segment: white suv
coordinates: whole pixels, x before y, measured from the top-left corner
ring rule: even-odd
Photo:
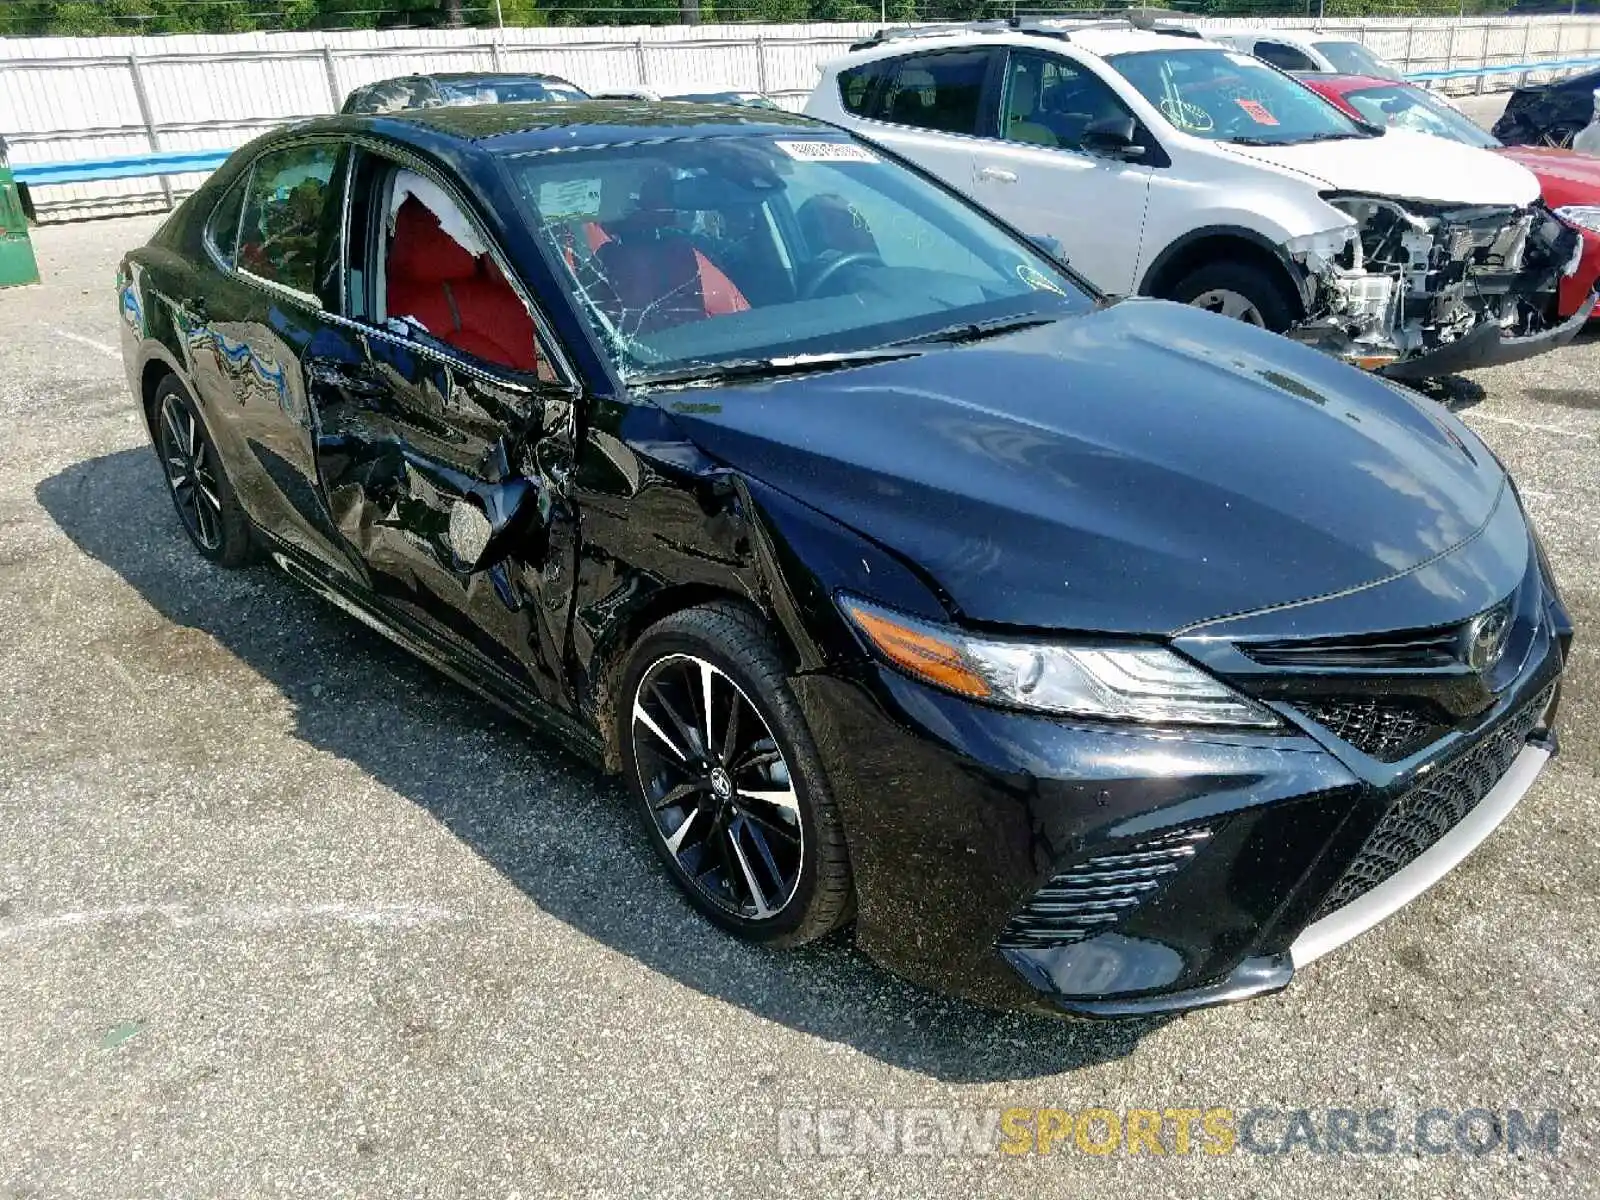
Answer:
[[[852,129],[941,177],[1029,235],[1056,243],[1072,267],[1107,294],[1141,293],[1190,303],[1274,329],[1395,377],[1422,378],[1540,353],[1574,337],[1587,314],[1559,326],[1546,320],[1554,292],[1581,252],[1579,236],[1539,206],[1539,182],[1521,165],[1473,147],[1355,122],[1287,75],[1252,56],[1207,41],[1110,22],[992,22],[886,31],[825,66],[806,113]]]

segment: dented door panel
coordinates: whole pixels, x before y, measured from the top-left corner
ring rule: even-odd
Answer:
[[[496,377],[408,339],[366,331],[359,335],[365,351],[360,364],[318,362],[319,470],[335,523],[350,552],[363,563],[374,599],[383,607],[428,629],[535,690],[542,699],[566,707],[561,654],[571,556],[576,552],[572,518],[563,495],[565,465],[571,460],[572,402],[562,389]],[[478,565],[464,558],[451,533],[452,511],[460,504],[471,504],[497,524],[493,559]]]

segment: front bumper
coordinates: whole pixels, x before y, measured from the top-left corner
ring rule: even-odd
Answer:
[[[1396,380],[1424,380],[1527,359],[1559,348],[1571,342],[1582,330],[1600,300],[1600,292],[1591,291],[1570,317],[1553,328],[1527,336],[1510,336],[1498,325],[1484,324],[1458,339],[1434,350],[1381,368],[1380,374]]]
[[[1364,757],[1309,727],[1268,735],[1158,732],[1076,725],[976,706],[873,666],[856,675],[808,674],[793,681],[842,808],[857,881],[857,945],[896,974],[987,1004],[1093,1018],[1167,1014],[1279,990],[1304,965],[1374,925],[1428,888],[1486,838],[1527,790],[1553,749],[1554,694],[1571,625],[1552,590],[1521,666],[1490,707],[1434,747],[1391,766]],[[1451,770],[1495,777],[1462,818],[1396,872],[1329,912],[1383,826],[1432,780],[1448,779]],[[1056,945],[1037,928],[1093,904],[1122,905],[1129,888],[1146,889],[1108,924]],[[1498,744],[1496,762],[1469,761]]]

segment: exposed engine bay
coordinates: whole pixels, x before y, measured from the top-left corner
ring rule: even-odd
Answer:
[[[1492,326],[1506,339],[1536,335],[1555,326],[1553,298],[1562,279],[1577,269],[1582,249],[1580,235],[1538,203],[1528,207],[1440,205],[1361,195],[1332,195],[1324,198],[1354,221],[1351,226],[1291,242],[1287,248],[1306,272],[1308,318],[1289,335],[1369,369],[1383,368],[1437,352]]]

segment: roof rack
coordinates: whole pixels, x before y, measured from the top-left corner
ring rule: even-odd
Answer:
[[[852,44],[851,51],[866,49],[901,40],[955,35],[963,33],[996,34],[1019,33],[1065,41],[1071,41],[1071,33],[1091,29],[1127,29],[1198,38],[1202,36],[1194,27],[1157,22],[1157,14],[1182,17],[1186,14],[1168,10],[1145,8],[1130,8],[1115,16],[1100,15],[1043,17],[1012,17],[882,28],[869,39]]]

